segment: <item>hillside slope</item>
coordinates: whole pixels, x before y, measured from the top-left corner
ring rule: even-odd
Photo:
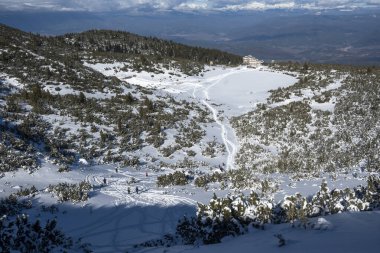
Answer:
[[[204,133],[207,126],[211,122],[206,108],[189,101],[174,99],[170,94],[154,91],[131,85],[115,76],[106,76],[93,69],[86,66],[86,62],[98,63],[111,62],[121,58],[132,72],[148,71],[153,74],[171,71],[171,75],[199,74],[210,61],[221,64],[237,64],[241,62],[241,57],[215,50],[196,48],[152,38],[147,38],[124,32],[102,31],[92,31],[55,37],[45,37],[27,33],[1,25],[1,40],[0,69],[2,81],[1,90],[1,109],[2,153],[6,158],[1,161],[3,171],[12,170],[23,167],[37,168],[39,161],[36,152],[40,152],[65,167],[77,164],[80,158],[97,163],[117,162],[126,165],[136,165],[146,163],[152,159],[154,164],[158,165],[175,151],[180,150],[195,156],[202,148],[190,149],[205,136],[204,143],[213,142]],[[146,153],[148,158],[144,158],[142,153],[134,154],[147,146],[154,148]],[[13,159],[12,152],[21,152],[24,159]],[[149,158],[152,156],[162,155],[164,159]],[[173,143],[173,137],[178,141]]]
[[[324,172],[351,172],[354,167],[359,167],[364,171],[379,172],[379,161],[378,148],[380,144],[380,111],[378,106],[380,99],[380,73],[378,68],[304,64],[275,64],[273,68],[284,70],[297,76],[298,82],[294,85],[284,88],[272,90],[267,102],[256,104],[256,109],[246,114],[233,119],[233,126],[236,130],[242,146],[236,159],[239,167],[244,169],[269,173],[275,172],[304,174],[306,176],[312,174],[317,175]]]
[[[240,57],[206,49],[194,48],[122,32],[94,31],[57,37],[42,37],[1,26],[0,53],[0,251],[43,252],[93,252],[200,251],[220,250],[224,245],[230,250],[240,243],[243,252],[251,248],[251,236],[257,239],[257,250],[277,251],[277,244],[286,245],[285,251],[299,251],[303,246],[310,247],[319,239],[331,245],[344,243],[343,231],[358,226],[349,238],[368,238],[355,244],[356,249],[376,249],[376,226],[379,222],[380,188],[378,147],[379,137],[379,69],[347,66],[288,63],[263,66],[255,69],[239,65]],[[236,241],[227,237],[247,234]],[[365,212],[366,214],[339,214],[343,212]],[[211,61],[230,65],[208,65]],[[215,243],[224,243],[217,246],[197,246]],[[299,235],[303,242],[293,243]],[[326,250],[320,244],[316,249]]]

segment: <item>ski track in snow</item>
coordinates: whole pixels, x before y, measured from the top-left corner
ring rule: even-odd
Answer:
[[[118,171],[117,173],[111,169],[100,169],[87,175],[85,180],[92,184],[97,192],[114,198],[114,207],[97,210],[95,208],[92,215],[97,216],[74,225],[67,232],[72,233],[86,241],[91,241],[94,249],[98,252],[125,252],[126,249],[131,248],[137,242],[143,242],[150,238],[159,238],[175,227],[178,219],[171,207],[178,206],[180,211],[181,206],[194,206],[196,201],[183,197],[166,194],[162,191],[156,189],[155,184],[156,176],[152,173],[147,177],[144,172],[128,171]],[[125,241],[125,234],[134,235]],[[140,189],[138,195],[135,191],[136,186]],[[155,208],[159,208],[162,207],[161,211],[157,213]],[[96,238],[107,238],[101,242]],[[136,183],[129,183],[133,177]],[[107,179],[106,185],[103,182],[103,178]],[[132,192],[128,194],[128,186]]]
[[[245,235],[234,240],[227,239],[223,244],[197,247],[179,246],[169,248],[158,247],[134,249],[133,245],[155,238],[161,238],[164,234],[175,231],[177,220],[189,211],[188,207],[195,207],[197,202],[192,199],[176,195],[175,191],[170,194],[157,188],[156,181],[158,174],[150,171],[147,177],[144,171],[128,170],[121,169],[117,172],[111,167],[100,167],[85,172],[85,180],[94,186],[94,194],[102,196],[90,199],[88,203],[75,211],[69,210],[73,215],[62,215],[63,223],[66,228],[65,232],[78,238],[82,238],[84,242],[90,242],[95,252],[193,252],[230,252],[236,249],[241,252],[261,251],[266,252],[276,252],[278,248],[272,234],[283,233],[289,244],[284,249],[288,252],[302,252],[311,245],[315,244],[315,239],[325,238],[320,244],[327,249],[331,245],[342,246],[332,240],[331,231],[322,232],[322,231],[290,229],[287,224],[273,226],[269,225],[265,232]],[[199,83],[194,80],[179,83],[174,86],[168,86],[167,90],[176,88],[204,104],[211,113],[214,120],[220,128],[220,134],[227,153],[226,160],[226,169],[234,169],[235,163],[235,156],[239,147],[234,131],[231,127],[227,115],[220,110],[224,109],[217,104],[212,88],[223,86],[224,79],[236,74],[252,71],[245,69],[234,69],[204,79]],[[349,252],[350,247],[361,244],[355,242],[365,240],[367,234],[355,229],[358,225],[362,231],[373,225],[367,233],[376,239],[378,234],[379,214],[368,212],[359,214],[347,213],[325,218],[331,220],[334,227],[332,231],[341,233],[337,237],[342,242],[353,242],[338,252]],[[315,191],[319,184],[308,185],[300,182],[281,190],[286,194],[296,194],[292,191]],[[376,240],[370,239],[366,245],[370,245],[362,252],[368,252],[371,245]],[[313,252],[323,251],[320,247],[310,247]],[[357,247],[350,252],[360,252]],[[139,187],[139,193],[135,193],[135,187]],[[108,179],[106,184],[102,183],[104,178]],[[74,177],[70,177],[71,181],[78,180]],[[219,99],[219,104],[224,102],[223,99]],[[336,88],[338,84],[329,88]],[[137,180],[131,182],[132,177]],[[357,236],[363,236],[359,240]],[[127,193],[129,187],[131,192]]]
[[[221,82],[221,80],[229,76],[238,73],[247,72],[250,70],[242,70],[238,71],[233,71],[210,78],[204,82],[209,85],[202,86],[200,85],[194,87],[192,94],[195,99],[199,99],[211,112],[213,116],[214,121],[220,126],[221,130],[221,136],[228,155],[226,161],[226,169],[235,169],[235,156],[237,152],[238,148],[238,143],[234,131],[230,126],[228,118],[224,115],[222,120],[219,119],[218,114],[219,113],[217,109],[213,107],[211,103],[209,103],[210,99],[209,93],[209,89],[217,85]],[[201,97],[197,97],[198,90],[201,90]]]
[[[190,198],[179,196],[175,193],[167,194],[167,192],[156,187],[157,174],[151,171],[148,177],[144,171],[127,170],[121,169],[116,172],[114,168],[98,168],[86,175],[86,180],[94,186],[95,194],[111,197],[106,209],[94,210],[93,218],[74,225],[70,231],[86,241],[90,241],[97,252],[122,252],[131,247],[137,242],[142,242],[152,238],[158,238],[175,228],[178,218],[177,210],[184,210],[182,206],[195,207],[197,202]],[[239,147],[234,131],[230,125],[228,117],[216,103],[212,89],[219,85],[223,86],[225,79],[232,75],[241,74],[253,71],[249,69],[232,69],[203,79],[201,83],[197,80],[190,80],[179,83],[172,87],[170,85],[164,88],[170,93],[170,89],[180,89],[182,93],[186,93],[206,106],[211,113],[214,120],[220,128],[220,135],[226,150],[225,168],[230,170],[235,168],[235,156]],[[152,249],[142,249],[142,252],[148,252]],[[129,237],[126,242],[125,238],[126,233]],[[137,186],[139,190],[137,194],[135,190]],[[106,239],[99,241],[101,237]],[[106,183],[102,182],[105,177]]]
[[[140,173],[125,171],[121,171],[117,173],[118,177],[113,177],[109,175],[87,175],[86,180],[97,188],[99,192],[115,198],[115,206],[123,205],[130,206],[148,206],[152,205],[163,206],[186,205],[194,206],[197,202],[191,199],[179,196],[167,194],[163,191],[154,189],[156,177],[151,175],[147,178],[144,173]],[[128,184],[132,177],[137,179],[135,184]],[[107,178],[107,183],[103,185],[103,178]],[[137,194],[135,191],[137,186],[139,190]],[[128,188],[130,188],[130,193],[128,193]]]

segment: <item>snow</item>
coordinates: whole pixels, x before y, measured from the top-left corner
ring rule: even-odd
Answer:
[[[49,184],[56,184],[60,182],[67,182],[72,183],[86,180],[95,186],[87,202],[75,204],[60,204],[58,213],[41,215],[39,209],[32,209],[28,214],[33,218],[46,219],[57,217],[61,229],[75,238],[81,238],[85,242],[91,243],[95,252],[125,252],[133,249],[133,245],[144,242],[148,240],[161,238],[165,234],[175,232],[177,221],[185,215],[190,216],[195,215],[196,202],[208,203],[214,192],[219,196],[223,196],[230,191],[217,189],[206,191],[191,185],[174,187],[156,188],[156,177],[168,171],[150,172],[148,177],[144,171],[126,167],[120,168],[116,171],[116,167],[111,165],[80,167],[76,170],[63,173],[57,173],[58,167],[46,162],[41,169],[32,174],[22,171],[7,173],[0,180],[0,184],[3,191],[0,196],[6,196],[24,187],[35,185],[38,190],[37,201],[43,205],[56,204],[54,197],[45,190]],[[165,249],[169,252],[230,252],[235,249],[241,252],[278,252],[278,239],[272,235],[282,234],[286,241],[286,245],[280,249],[289,252],[303,252],[307,249],[312,252],[328,251],[332,248],[338,252],[367,252],[378,244],[380,221],[380,211],[360,213],[346,213],[310,219],[314,227],[306,229],[298,228],[291,228],[291,224],[266,225],[264,230],[250,229],[249,234],[234,238],[225,238],[222,244],[203,246],[177,246],[169,248],[146,248],[132,252],[161,252]],[[288,186],[289,181],[285,180],[280,184],[280,190],[275,199],[298,192],[306,196],[319,190],[321,179],[294,182],[295,189]],[[329,187],[334,188],[361,184],[360,177],[349,177],[345,178],[339,178],[335,181],[327,180]],[[139,187],[139,193],[135,193],[135,187]],[[107,184],[102,184],[105,177]],[[128,194],[128,186],[132,192]],[[318,241],[318,247],[314,246]]]
[[[333,225],[327,220],[325,219],[327,218],[321,217],[320,218],[319,217],[315,223],[313,228],[316,230],[323,230],[332,229],[333,227]]]
[[[276,89],[282,87],[286,87],[295,83],[296,79],[292,76],[287,75],[280,73],[271,71],[265,68],[259,69],[243,69],[239,71],[233,71],[218,81],[217,85],[210,87],[209,92],[211,100],[218,104],[226,104],[228,109],[224,111],[227,116],[237,116],[249,112],[258,103],[264,102],[270,95],[269,90]]]
[[[168,249],[168,252],[192,252],[196,253],[211,252],[217,252],[221,253],[228,252],[289,252],[293,253],[302,252],[313,252],[317,253],[322,252],[350,253],[363,252],[377,252],[380,246],[379,240],[380,236],[380,211],[374,212],[348,213],[334,215],[321,218],[317,218],[316,223],[330,224],[327,229],[314,229],[292,228],[290,224],[270,225],[265,226],[265,230],[260,230],[252,229],[248,234],[228,240],[224,240],[223,243],[219,244],[200,246],[178,246]],[[281,234],[285,240],[285,245],[279,248],[278,243],[278,239],[273,235]],[[149,250],[149,252],[162,252],[163,248]],[[143,250],[140,252],[147,252]]]
[[[174,171],[167,168],[161,168],[157,171],[149,171],[149,177],[145,171],[130,167],[117,168],[113,165],[91,166],[86,159],[81,158],[76,168],[70,172],[58,173],[58,167],[45,160],[41,169],[31,174],[25,171],[6,173],[0,179],[0,196],[4,197],[21,189],[35,185],[39,191],[36,200],[41,205],[57,204],[56,199],[45,190],[49,185],[62,182],[77,183],[84,180],[92,184],[94,188],[88,201],[76,204],[58,204],[59,212],[51,215],[43,214],[44,219],[57,217],[60,227],[71,236],[91,244],[95,252],[218,252],[276,252],[280,251],[289,252],[370,252],[379,249],[380,229],[380,212],[346,213],[312,219],[313,229],[291,228],[291,224],[271,225],[265,226],[265,230],[250,229],[249,234],[235,238],[225,238],[221,244],[204,246],[177,246],[169,248],[150,248],[138,250],[132,248],[134,244],[160,238],[165,234],[175,232],[177,221],[185,215],[194,216],[197,202],[208,203],[214,193],[224,197],[230,190],[211,185],[209,190],[198,188],[192,185],[158,188],[156,184],[157,177]],[[226,164],[227,169],[235,169],[234,157],[239,147],[239,143],[229,122],[231,117],[243,114],[255,107],[257,103],[264,102],[270,95],[270,90],[291,85],[297,81],[295,77],[263,67],[259,69],[252,69],[244,67],[207,67],[202,76],[185,76],[177,70],[165,70],[163,74],[154,74],[146,72],[137,73],[123,68],[130,63],[116,63],[111,64],[85,63],[89,67],[109,76],[115,76],[129,83],[162,90],[180,98],[201,103],[209,110],[216,124],[206,129],[207,136],[214,136],[224,144],[227,154],[218,161]],[[300,192],[304,197],[318,192],[323,177],[327,180],[329,187],[336,188],[352,187],[362,184],[364,176],[354,169],[356,176],[348,175],[332,178],[323,174],[318,178],[293,181],[288,175],[257,175],[260,180],[271,178],[280,188],[272,197],[277,201],[288,195]],[[54,123],[65,122],[62,126],[75,130],[78,126],[65,116],[47,115],[48,121]],[[314,109],[333,111],[334,107],[334,100],[324,103],[312,102],[310,106]],[[0,75],[1,81],[16,87],[23,87],[16,78]],[[282,234],[287,244],[279,250],[276,234]],[[337,81],[318,92],[337,89],[341,86],[341,81]],[[60,95],[75,92],[65,84],[58,84],[61,89]],[[140,160],[149,159],[143,155],[153,153],[153,148],[145,147],[141,152]],[[40,209],[29,210],[29,215],[35,218],[41,218]],[[94,93],[86,95],[101,98],[108,97],[112,94]],[[303,97],[311,97],[316,94],[310,90],[304,90]],[[303,98],[295,96],[281,103],[287,103]],[[178,157],[166,159],[171,163],[178,162]],[[46,88],[53,91],[56,86],[52,85]],[[166,130],[169,137],[176,133]],[[274,151],[277,147],[267,147]],[[170,144],[170,140],[164,144]]]
[[[315,110],[329,111],[332,112],[334,111],[335,105],[333,102],[318,103],[318,102],[313,101],[310,105],[311,108]]]
[[[229,137],[229,133],[227,129],[228,127],[232,133],[231,129],[232,130],[230,126],[220,120],[218,116],[217,110],[210,105],[206,100],[202,100],[202,104],[203,103],[211,110],[213,117],[215,121],[221,128],[221,136],[223,140],[223,142],[226,148],[226,150],[228,154],[226,162],[227,168],[228,169],[233,169],[234,167],[234,158],[237,152],[238,147],[237,149],[238,144],[237,143],[236,138],[232,132],[233,138]],[[206,96],[208,96],[206,92]]]
[[[205,71],[200,76],[187,76],[183,74],[177,69],[172,69],[168,70],[163,68],[159,69],[165,73],[161,74],[154,74],[144,71],[140,73],[124,68],[130,64],[125,62],[103,63],[91,63],[87,62],[83,64],[107,76],[115,76],[122,80],[132,84],[150,88],[161,89],[173,94],[188,93],[197,98],[203,90],[207,88],[209,96],[206,98],[216,104],[222,104],[225,115],[229,117],[243,114],[254,108],[255,104],[265,101],[269,96],[269,91],[281,87],[286,87],[293,84],[298,80],[295,77],[263,67],[257,69],[242,67],[206,66]]]
[[[271,70],[265,67],[254,69],[240,66],[238,67],[231,67],[217,66],[213,67],[207,66],[204,72],[199,76],[187,76],[182,74],[176,69],[167,70],[162,68],[163,74],[154,74],[143,71],[139,73],[127,69],[129,63],[117,62],[108,64],[100,63],[95,64],[86,62],[85,65],[108,76],[115,76],[129,83],[146,87],[160,89],[173,94],[182,94],[185,99],[191,96],[205,105],[211,111],[214,121],[220,126],[220,133],[218,133],[224,144],[228,154],[225,162],[227,169],[234,169],[234,158],[239,148],[235,134],[229,123],[229,117],[236,116],[246,113],[256,106],[257,103],[265,101],[270,95],[269,91],[281,87],[285,87],[293,84],[297,81],[295,77]],[[222,117],[218,116],[222,113]]]
[[[263,102],[269,95],[269,90],[271,89],[289,85],[295,83],[295,78],[279,73],[274,73],[264,68],[259,69],[243,68],[242,67],[225,69],[219,69],[208,72],[204,75],[205,80],[194,85],[192,94],[195,99],[200,99],[212,113],[214,121],[220,126],[221,130],[220,134],[228,154],[226,161],[226,165],[227,169],[234,169],[234,158],[239,147],[235,134],[228,121],[228,117],[235,116],[248,112],[253,105],[252,103]],[[218,116],[221,111],[224,116],[222,117]],[[216,109],[215,104],[219,104]]]
[[[343,80],[348,76],[344,76],[344,77],[334,81],[335,82],[331,83],[327,86],[318,90],[313,90],[309,88],[303,89],[301,91],[301,96],[297,96],[293,94],[291,94],[290,98],[283,101],[271,104],[270,107],[274,108],[279,106],[283,106],[289,104],[293,102],[297,102],[302,101],[306,99],[311,99],[310,107],[315,110],[317,110],[328,111],[333,112],[335,108],[336,99],[337,98],[333,96],[330,100],[330,101],[323,103],[316,102],[316,101],[312,99],[315,96],[320,95],[324,92],[339,89],[342,85]]]
[[[84,165],[88,165],[88,163],[86,159],[82,158],[79,159],[79,163],[80,163]]]
[[[16,88],[20,89],[24,87],[25,86],[21,83],[20,83],[18,79],[14,77],[11,77],[3,73],[0,73],[0,84],[4,84],[9,85]]]

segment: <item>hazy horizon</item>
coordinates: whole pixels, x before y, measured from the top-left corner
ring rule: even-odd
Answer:
[[[122,9],[98,11],[95,7],[92,11],[76,9],[68,11],[56,10],[52,8],[23,8],[16,10],[3,9],[0,13],[0,22],[24,31],[38,33],[44,35],[61,35],[66,33],[79,32],[94,29],[106,29],[126,31],[146,36],[153,36],[195,46],[199,46],[219,49],[240,55],[252,54],[265,61],[276,60],[285,61],[289,60],[325,63],[337,63],[361,65],[380,65],[380,29],[379,23],[380,11],[375,2],[372,7],[358,7],[347,9],[350,1],[342,1],[344,4],[329,8],[298,8],[286,8],[285,4],[281,8],[228,10],[220,11],[208,10],[185,11],[171,8],[155,10],[139,5],[139,9]],[[0,1],[1,6],[5,1]]]

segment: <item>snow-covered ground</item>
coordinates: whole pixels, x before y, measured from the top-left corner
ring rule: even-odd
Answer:
[[[258,230],[254,229],[246,235],[234,238],[227,238],[220,244],[191,247],[178,246],[167,249],[162,248],[145,250],[140,252],[165,252],[195,252],[199,253],[208,252],[217,252],[221,253],[234,252],[287,252],[291,253],[304,252],[313,252],[317,253],[322,252],[350,253],[365,252],[376,252],[380,246],[380,211],[375,212],[353,213],[338,214],[321,218],[312,219],[316,225],[314,229],[293,228],[288,224],[272,225],[265,226],[265,230]],[[279,247],[279,241],[274,235],[281,234],[285,240],[285,246]]]
[[[219,135],[225,146],[228,155],[224,162],[227,169],[234,169],[234,158],[239,148],[239,145],[234,132],[229,123],[230,117],[241,115],[248,112],[254,108],[257,103],[266,101],[270,94],[270,90],[288,86],[296,83],[297,79],[293,77],[280,72],[277,72],[265,67],[261,67],[256,69],[243,66],[235,67],[213,66],[207,66],[202,75],[196,76],[187,76],[175,69],[171,70],[161,69],[165,73],[159,74],[154,74],[143,71],[139,73],[128,70],[128,63],[115,62],[111,64],[98,63],[94,64],[89,63],[85,63],[86,66],[102,73],[107,76],[115,76],[129,83],[145,87],[152,88],[161,89],[170,93],[178,94],[179,97],[187,99],[191,97],[205,105],[212,113],[213,118],[220,128]]]
[[[57,217],[61,228],[75,238],[82,238],[83,242],[91,243],[93,249],[97,252],[122,252],[133,249],[133,245],[152,239],[157,239],[168,233],[174,233],[177,221],[185,215],[190,216],[195,215],[196,202],[207,203],[215,192],[219,196],[223,196],[230,191],[211,188],[207,191],[192,185],[160,188],[156,187],[156,178],[166,172],[149,172],[127,168],[117,168],[111,165],[95,166],[89,166],[83,165],[79,170],[63,173],[57,173],[57,167],[47,162],[41,169],[32,174],[22,171],[7,174],[0,179],[1,190],[0,196],[7,196],[21,188],[36,186],[39,191],[36,202],[47,206],[56,203],[56,199],[49,193],[45,191],[49,184],[64,182],[72,183],[86,180],[95,186],[88,202],[77,204],[60,204],[58,213],[46,214],[42,217],[39,210],[29,210],[29,215],[34,218],[47,219]],[[302,252],[306,249],[316,252],[333,249],[339,252],[365,252],[377,245],[380,234],[380,212],[367,212],[365,213],[349,213],[334,215],[312,220],[321,229],[311,229],[291,228],[291,224],[267,225],[264,231],[252,229],[249,234],[236,238],[226,238],[221,245],[197,246],[176,246],[172,248],[153,248],[141,249],[137,252],[188,252],[230,252],[238,247],[239,252],[248,252],[255,251],[274,252],[278,251],[278,240],[273,235],[282,234],[288,244],[280,249],[289,252]],[[322,179],[305,180],[291,183],[285,176],[277,176],[283,180],[279,182],[279,190],[275,198],[280,200],[285,195],[293,194],[298,191],[305,195],[312,194],[318,191]],[[340,188],[359,185],[364,183],[361,177],[349,175],[345,178],[339,178],[335,180],[328,180],[328,185],[332,188]],[[106,184],[102,183],[105,177]],[[314,248],[317,243],[319,248]]]
[[[129,167],[117,168],[111,165],[105,166],[89,166],[84,159],[76,171],[57,173],[58,167],[47,161],[41,169],[32,174],[22,171],[6,174],[0,180],[0,196],[5,197],[21,188],[35,185],[40,192],[37,196],[37,201],[44,205],[55,204],[57,200],[44,190],[51,184],[62,182],[76,183],[85,180],[94,185],[94,191],[86,203],[60,205],[59,212],[51,215],[58,217],[60,227],[70,235],[91,244],[94,252],[133,252],[132,245],[150,240],[160,238],[165,234],[174,232],[178,220],[185,215],[195,215],[196,202],[207,203],[214,193],[222,197],[230,191],[211,187],[207,191],[193,185],[159,188],[155,185],[158,176],[172,171],[166,168],[157,172],[138,170]],[[256,103],[263,102],[269,95],[269,90],[292,85],[297,81],[295,77],[263,67],[259,69],[252,69],[244,67],[227,68],[218,66],[207,67],[203,75],[189,77],[172,70],[162,74],[140,73],[124,70],[125,63],[103,64],[94,64],[86,63],[86,65],[109,76],[115,76],[132,84],[158,89],[183,99],[194,100],[204,104],[211,112],[218,128],[208,134],[218,134],[226,147],[227,155],[221,162],[225,162],[228,169],[234,169],[234,157],[239,147],[235,134],[229,123],[231,117],[243,114],[255,107]],[[170,248],[152,248],[140,249],[139,252],[256,252],[276,252],[280,250],[286,252],[369,252],[376,248],[380,248],[380,212],[368,212],[364,213],[348,213],[329,216],[313,220],[319,229],[309,229],[291,228],[290,224],[268,225],[264,231],[253,229],[249,234],[236,238],[226,238],[222,244],[206,246],[177,246]],[[280,188],[274,197],[280,200],[283,196],[299,192],[306,196],[318,192],[322,179],[312,179],[293,182],[285,175],[272,175]],[[329,188],[340,188],[356,186],[364,183],[361,176],[356,174],[339,177],[333,180],[327,176]],[[281,233],[286,241],[285,247],[278,248],[278,239],[273,236]],[[17,80],[5,79],[16,86],[20,85]],[[29,215],[39,217],[37,210],[32,210]],[[331,105],[326,105],[326,110],[331,110]]]
[[[293,84],[297,81],[295,77],[272,71],[266,68],[254,69],[244,68],[239,70],[227,73],[221,77],[212,86],[208,87],[209,98],[213,103],[222,105],[219,107],[224,111],[224,115],[228,117],[233,116],[237,116],[248,112],[254,108],[257,103],[264,102],[269,96],[269,90],[285,87]]]
[[[167,70],[162,68],[163,74],[154,74],[143,71],[139,73],[131,70],[126,70],[127,63],[116,62],[111,64],[99,63],[93,64],[89,63],[85,63],[86,66],[102,73],[107,76],[115,76],[129,83],[149,88],[154,88],[161,89],[174,94],[183,93],[187,94],[191,93],[193,97],[203,99],[205,95],[204,92],[207,91],[207,98],[211,103],[219,105],[220,110],[224,110],[224,115],[229,117],[243,114],[250,111],[258,102],[264,102],[269,95],[269,90],[285,87],[294,84],[297,80],[295,77],[279,72],[273,70],[266,67],[261,67],[256,69],[243,66],[235,67],[213,66],[207,66],[202,74],[198,76],[186,76],[177,69]]]
[[[20,83],[17,79],[13,77],[9,77],[9,76],[3,73],[0,73],[0,78],[1,84],[10,85],[18,88],[22,88],[24,85]]]

